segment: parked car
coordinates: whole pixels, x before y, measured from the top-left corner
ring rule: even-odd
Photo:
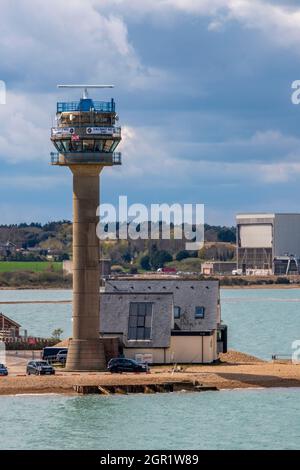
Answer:
[[[64,365],[66,364],[67,357],[68,351],[66,350],[60,350],[57,355],[56,358],[57,362],[59,362]]]
[[[63,351],[68,351],[68,348],[58,347],[45,347],[44,349],[43,347],[42,358],[42,359],[47,361],[50,362],[55,362],[57,359],[58,352],[59,353]]]
[[[114,358],[109,361],[107,368],[107,370],[111,372],[111,373],[134,372],[148,372],[149,368],[148,364],[142,363],[140,363],[132,359],[122,358]]]
[[[32,375],[30,374],[39,375],[51,375],[55,374],[55,371],[53,367],[46,361],[40,360],[36,360],[38,361],[29,361],[27,365],[26,371],[27,375]]]
[[[232,275],[235,276],[241,276],[243,274],[243,270],[241,269],[236,269],[232,270]]]
[[[0,376],[6,376],[8,375],[8,371],[7,367],[3,364],[0,364]]]

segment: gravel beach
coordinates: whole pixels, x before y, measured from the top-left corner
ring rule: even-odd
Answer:
[[[0,377],[0,395],[35,393],[56,393],[69,394],[74,393],[73,385],[114,385],[160,383],[170,381],[197,381],[206,386],[211,386],[220,389],[228,389],[262,387],[266,388],[275,387],[300,387],[300,364],[266,362],[252,356],[234,351],[229,351],[228,353],[221,355],[221,362],[214,365],[196,365],[180,366],[178,371],[174,372],[171,366],[152,366],[150,374],[111,374],[106,372],[92,373],[69,373],[59,369],[55,376],[25,376],[26,358],[8,357],[7,364],[9,371],[9,377]]]

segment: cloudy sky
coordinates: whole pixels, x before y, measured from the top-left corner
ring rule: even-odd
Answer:
[[[67,168],[50,167],[49,162],[50,143],[49,134],[58,100],[78,99],[78,91],[67,92],[56,88],[57,83],[113,83],[117,87],[113,90],[123,131],[123,167],[106,168],[102,174],[101,201],[116,203],[119,195],[128,195],[129,202],[205,203],[207,223],[234,224],[234,213],[244,211],[283,211],[300,212],[300,107],[291,103],[291,83],[300,77],[300,6],[297,0],[76,0],[70,2],[57,0],[0,0],[0,80],[5,81],[7,88],[6,104],[0,104],[0,223],[9,223],[71,219],[71,174]],[[95,93],[95,99],[111,99],[112,89]]]

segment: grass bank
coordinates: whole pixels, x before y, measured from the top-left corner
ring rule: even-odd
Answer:
[[[72,288],[72,275],[63,275],[62,271],[43,271],[39,272],[23,271],[13,271],[11,272],[0,272],[0,288],[16,288],[20,289],[41,288]]]
[[[3,273],[20,271],[25,272],[23,271],[40,272],[49,271],[53,271],[57,272],[62,271],[62,262],[38,261],[40,262],[32,261],[0,261],[0,273]]]

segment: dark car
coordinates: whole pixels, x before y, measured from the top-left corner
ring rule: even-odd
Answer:
[[[68,348],[58,347],[45,347],[44,349],[43,347],[42,358],[42,359],[47,361],[51,363],[52,362],[56,362],[58,353],[62,352],[63,351],[68,351]]]
[[[4,364],[0,364],[0,376],[6,376],[8,375],[8,371],[6,366]]]
[[[56,357],[57,362],[59,362],[64,365],[66,364],[67,357],[68,351],[66,350],[63,350],[59,351]]]
[[[39,375],[51,375],[55,374],[55,371],[53,367],[46,361],[40,360],[36,360],[38,361],[30,361],[28,362],[26,371],[27,375],[32,375],[30,374]]]
[[[122,358],[114,358],[109,361],[107,368],[107,370],[111,372],[111,373],[134,372],[148,372],[149,368],[148,364],[140,363],[132,359]]]

